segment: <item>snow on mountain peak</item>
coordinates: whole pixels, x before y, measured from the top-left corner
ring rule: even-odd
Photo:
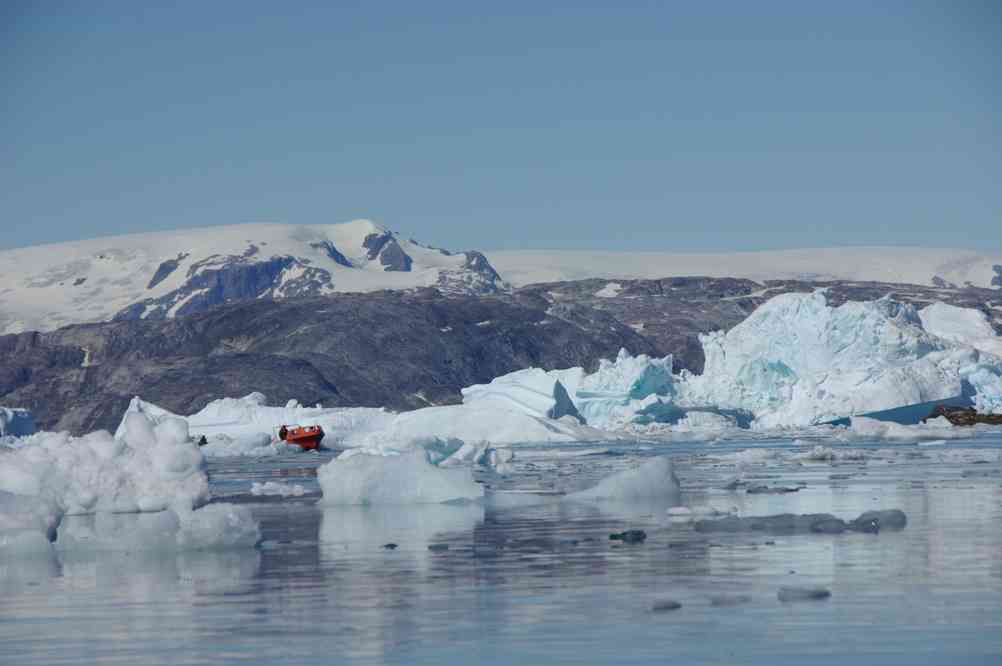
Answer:
[[[322,225],[248,224],[130,235],[0,251],[0,333],[55,329],[63,325],[112,319],[167,318],[188,314],[225,302],[266,297],[282,298],[332,293],[436,287],[445,292],[479,294],[496,292],[505,285],[480,252],[451,253],[399,238],[393,232],[369,220],[355,220],[347,223]]]

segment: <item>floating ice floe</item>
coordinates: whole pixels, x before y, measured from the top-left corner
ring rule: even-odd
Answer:
[[[444,468],[431,464],[424,449],[414,449],[395,455],[378,455],[362,451],[349,451],[318,469],[318,480],[324,493],[322,503],[336,505],[406,504],[427,503],[440,503],[461,500],[475,500],[483,497],[483,487],[474,481],[471,467]]]

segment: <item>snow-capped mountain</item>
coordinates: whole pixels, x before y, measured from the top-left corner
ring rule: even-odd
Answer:
[[[433,286],[446,293],[489,294],[504,288],[503,282],[482,253],[471,251],[456,253],[420,245],[365,219],[342,224],[320,225],[249,224],[121,236],[0,251],[0,334],[53,329],[69,324],[117,319],[162,319],[197,312],[224,302],[267,297],[280,298],[331,293],[408,289]]]
[[[874,247],[870,248],[833,248],[711,254],[648,252],[537,250],[497,251],[487,253],[491,262],[510,284],[518,286],[535,283],[555,282],[593,278],[653,279],[683,276],[731,277],[755,280],[786,279],[817,281],[841,280],[911,284],[944,287],[963,287],[1002,288],[1002,254],[983,253],[972,250],[898,247]]]

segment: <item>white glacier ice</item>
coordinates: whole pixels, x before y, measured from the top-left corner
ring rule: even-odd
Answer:
[[[395,455],[379,455],[361,451],[349,451],[318,469],[318,479],[323,492],[323,503],[337,505],[400,504],[439,503],[460,500],[475,500],[483,497],[483,486],[474,482],[471,467],[441,468],[430,463],[424,449],[415,449]]]
[[[464,404],[474,404],[478,406],[496,405],[500,409],[522,411],[534,417],[556,419],[566,416],[579,417],[578,412],[565,387],[555,373],[548,373],[538,368],[529,368],[504,375],[493,380],[488,384],[479,384],[461,389]]]
[[[671,355],[661,358],[652,358],[644,354],[633,356],[622,348],[615,360],[600,359],[598,371],[583,376],[574,389],[574,400],[579,412],[590,426],[602,428],[617,428],[630,421],[638,414],[652,409],[662,404],[662,397],[670,398],[674,395],[673,359]]]
[[[868,302],[849,302],[835,308],[829,305],[823,289],[810,294],[784,294],[771,299],[733,329],[701,336],[706,359],[703,375],[683,374],[678,387],[679,405],[710,405],[754,413],[756,428],[815,424],[850,416],[958,397],[966,380],[977,389],[990,389],[991,377],[972,383],[969,378],[998,361],[992,357],[981,358],[977,350],[945,340],[924,330],[922,321],[912,306],[885,299]]]

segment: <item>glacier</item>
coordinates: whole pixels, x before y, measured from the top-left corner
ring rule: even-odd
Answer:
[[[762,430],[813,426],[905,407],[966,398],[982,412],[1002,413],[1002,358],[992,353],[1002,342],[981,312],[937,304],[919,310],[890,298],[832,306],[824,289],[813,292],[775,296],[732,330],[701,335],[706,361],[703,374],[673,373],[673,357],[653,358],[621,350],[615,359],[602,359],[593,373],[578,367],[556,370],[524,369],[463,389],[461,405],[432,406],[399,414],[381,408],[306,408],[293,401],[283,407],[270,407],[261,393],[213,401],[196,414],[184,418],[193,437],[206,436],[204,455],[270,455],[288,449],[273,436],[281,424],[317,423],[329,434],[324,443],[334,448],[356,448],[382,454],[424,448],[437,465],[463,450],[462,459],[483,460],[487,451],[523,443],[598,441],[647,434],[718,432],[741,426]],[[141,412],[155,422],[175,416],[136,397],[127,412]]]

